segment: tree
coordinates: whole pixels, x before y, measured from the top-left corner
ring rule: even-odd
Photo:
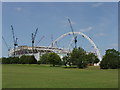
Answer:
[[[48,64],[48,55],[50,54],[46,53],[44,54],[41,56],[40,57],[40,61],[39,59],[38,64]]]
[[[24,55],[20,57],[20,64],[24,64],[28,63],[27,57],[28,56]]]
[[[2,60],[2,64],[19,64],[19,57],[3,57]]]
[[[100,61],[97,57],[97,55],[94,61],[94,64],[96,64],[100,62]]]
[[[107,50],[106,51],[106,52],[100,64],[100,68],[103,69],[115,69],[119,68],[119,65],[120,53],[114,49],[109,49]]]
[[[70,55],[70,60],[72,64],[73,65],[77,65],[77,59],[81,59],[86,53],[83,48],[79,48],[81,47],[77,48],[74,48],[71,54]]]
[[[2,58],[0,58],[0,64],[2,64]]]
[[[120,55],[119,57],[118,61],[119,59],[118,64],[118,68],[120,68]]]
[[[2,64],[10,64],[10,60],[7,59],[9,58],[3,57],[2,60]]]
[[[88,62],[86,58],[86,55],[84,55],[80,58],[78,58],[77,63],[77,67],[80,68],[86,68],[88,64]]]
[[[57,65],[61,65],[61,60],[59,56],[60,55],[58,55],[55,53],[49,53],[48,58],[48,62],[54,66]]]
[[[99,60],[95,54],[93,53],[88,53],[86,56],[86,58],[88,62],[88,63],[90,66],[98,63],[99,61]]]
[[[32,56],[28,56],[28,61],[29,63],[27,64],[37,64],[37,60],[35,58],[33,54]]]
[[[62,61],[65,66],[70,65],[68,66],[72,65],[70,63],[70,58],[67,54],[67,56],[64,56],[62,59],[64,60]]]
[[[32,56],[28,56],[24,55],[20,57],[20,63],[23,64],[36,64],[37,62],[37,61],[33,55]]]
[[[10,60],[10,64],[19,64],[19,57],[9,57],[8,59]]]
[[[108,61],[104,55],[103,58],[101,62],[100,63],[100,68],[103,69],[108,69],[109,68],[108,64],[109,65]]]
[[[77,65],[78,68],[86,68],[88,63],[88,61],[86,59],[86,51],[82,48],[78,47],[80,48],[74,48],[71,54],[70,55],[70,61],[72,64],[73,65]]]

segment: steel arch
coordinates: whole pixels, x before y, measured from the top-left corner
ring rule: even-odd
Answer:
[[[96,52],[97,56],[100,60],[101,61],[102,60],[99,49],[97,47],[91,38],[84,34],[85,33],[79,32],[74,32],[75,35],[76,34],[78,34],[82,36],[88,40],[92,45],[94,49]],[[55,42],[56,43],[63,38],[68,35],[69,35],[73,34],[72,32],[67,32],[69,33],[66,33],[62,35],[55,40],[53,41],[51,45],[49,45],[49,47],[54,46],[55,46]]]

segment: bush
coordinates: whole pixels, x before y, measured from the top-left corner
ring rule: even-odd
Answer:
[[[70,67],[70,57],[69,56],[65,56],[62,58],[62,61],[63,59],[62,64],[66,66],[69,65]]]
[[[23,64],[36,64],[37,62],[37,61],[33,55],[32,56],[28,56],[24,55],[20,57],[20,63]]]
[[[100,60],[96,57],[94,61],[94,64],[96,64],[100,62]]]
[[[38,64],[48,64],[48,55],[50,54],[46,53],[44,54],[41,56],[40,57],[40,61],[39,59]]]
[[[48,58],[48,62],[54,66],[57,65],[61,65],[61,60],[59,56],[60,55],[58,55],[55,53],[49,53]]]
[[[85,55],[84,57],[78,59],[77,62],[77,67],[80,68],[86,68],[88,64],[88,62],[86,58],[85,59]]]
[[[2,60],[2,64],[36,64],[37,62],[37,61],[34,56],[28,56],[24,55],[19,58],[20,57],[7,57],[9,58],[3,57]]]
[[[20,64],[24,64],[28,63],[27,57],[28,56],[24,55],[20,57]]]
[[[109,68],[108,64],[109,65],[108,61],[103,57],[102,61],[100,63],[100,68],[103,69],[108,69]]]
[[[3,57],[2,60],[2,64],[19,64],[19,57],[7,57],[9,58]]]
[[[100,64],[100,68],[103,69],[115,69],[119,68],[119,64],[120,60],[119,62],[120,56],[119,57],[120,53],[114,49],[109,49],[107,50],[106,51],[105,56],[103,58]]]
[[[0,58],[0,64],[2,64],[2,58]]]
[[[87,55],[85,56],[87,60],[89,65],[91,66],[98,63],[99,61],[99,60],[95,54],[93,53],[87,53],[89,54],[85,54]]]
[[[119,56],[118,67],[119,69],[120,67],[120,58]]]
[[[33,55],[28,57],[29,61],[28,59],[29,63],[30,64],[37,64],[37,61]]]
[[[10,64],[10,60],[7,59],[9,58],[3,57],[2,60],[2,64]]]
[[[9,57],[11,58],[7,58],[9,59],[11,64],[19,64],[19,57]]]

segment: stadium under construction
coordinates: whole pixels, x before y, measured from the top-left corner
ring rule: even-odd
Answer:
[[[35,32],[36,33],[32,33],[32,46],[23,45],[19,46],[17,43],[17,39],[19,39],[15,37],[14,33],[14,29],[12,25],[11,26],[13,37],[13,42],[14,48],[10,49],[7,44],[4,38],[3,39],[8,49],[9,53],[8,55],[11,57],[17,56],[19,57],[23,55],[34,55],[37,60],[39,60],[41,55],[44,55],[42,54],[53,52],[58,54],[61,58],[71,52],[71,50],[69,48],[71,43],[74,43],[76,49],[78,47],[76,46],[78,41],[77,40],[77,35],[79,35],[86,39],[90,43],[94,50],[95,55],[100,59],[101,62],[101,56],[99,50],[91,38],[84,34],[85,33],[79,32],[74,32],[72,26],[70,19],[68,19],[70,26],[72,32],[69,32],[62,35],[55,40],[53,41],[52,42],[49,46],[34,46],[35,39],[38,29],[38,27]],[[62,39],[67,36],[70,36],[68,35],[72,35],[72,38],[70,44],[69,44],[67,49],[65,48],[61,48],[56,46],[57,43]],[[88,51],[87,53],[89,53]]]
[[[46,53],[48,53],[53,52],[58,54],[61,58],[65,55],[68,55],[66,54],[70,52],[69,51],[62,48],[50,47],[44,46],[34,47],[34,51],[32,48],[33,47],[25,46],[19,46],[16,48],[14,49],[16,50],[12,49],[10,50],[9,55],[10,56],[15,56],[13,55],[18,56],[19,56],[19,57],[23,55],[34,55],[37,60],[37,62],[40,58],[40,56]]]
[[[32,47],[28,46],[19,46],[15,48],[11,49],[10,48],[9,55],[10,56],[15,56],[30,55],[34,55],[38,61],[40,57],[40,56],[46,53],[47,51],[47,53],[51,52],[58,53],[56,54],[60,55],[61,58],[71,52],[69,49],[61,48],[60,48],[56,46],[55,46],[58,41],[59,43],[59,39],[60,40],[68,35],[71,35],[72,33],[73,32],[69,32],[67,33],[66,33],[62,35],[58,38],[52,42],[52,44],[48,46],[36,46]],[[74,34],[76,34],[81,35],[89,41],[93,47],[95,55],[97,55],[97,56],[101,61],[101,56],[99,50],[95,44],[91,39],[92,38],[90,38],[86,35],[81,32],[74,32]],[[73,41],[71,42],[74,42],[74,38]]]

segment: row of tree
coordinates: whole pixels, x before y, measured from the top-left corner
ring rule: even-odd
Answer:
[[[34,56],[28,56],[24,55],[19,58],[20,57],[7,57],[9,58],[3,57],[2,60],[2,64],[36,64],[37,62],[37,61]]]
[[[83,49],[79,47],[80,48],[76,48],[71,52],[73,53],[68,54],[70,55],[65,56],[61,59],[56,53],[48,53],[44,54],[40,57],[39,64],[52,64],[53,66],[58,65],[62,65],[69,66],[67,65],[72,66],[77,66],[79,68],[83,68],[87,67],[88,63],[90,65],[94,65],[94,64],[99,62],[99,60],[95,54],[91,53],[85,53],[87,52]]]
[[[49,64],[53,66],[59,65],[72,66],[70,67],[74,66],[80,68],[86,68],[89,64],[90,66],[98,63],[99,61],[99,60],[95,54],[93,53],[87,53],[84,49],[79,47],[80,48],[74,48],[72,52],[69,54],[65,56],[61,59],[60,56],[55,53],[46,53],[41,56],[39,61],[37,63],[37,61],[34,56],[26,56],[24,55],[19,58],[20,57],[16,57],[2,58],[2,64]],[[114,49],[109,49],[107,50],[106,51],[106,52],[102,59],[102,61],[100,61],[100,68],[103,69],[115,69],[120,68],[120,52],[119,52]]]
[[[68,55],[63,57],[61,61],[60,57],[57,54],[53,53],[47,53],[41,56],[40,59],[39,64],[53,64],[53,66],[58,65],[62,65],[69,66],[67,65],[71,66],[75,66],[79,68],[86,68],[89,64],[90,66],[98,63],[99,61],[100,65],[100,68],[103,69],[116,69],[120,68],[120,52],[115,50],[116,49],[110,49],[106,50],[105,54],[102,59],[102,61],[100,61],[94,53],[87,53],[84,49],[79,47],[80,48],[74,48],[72,52],[73,53],[71,53]]]

